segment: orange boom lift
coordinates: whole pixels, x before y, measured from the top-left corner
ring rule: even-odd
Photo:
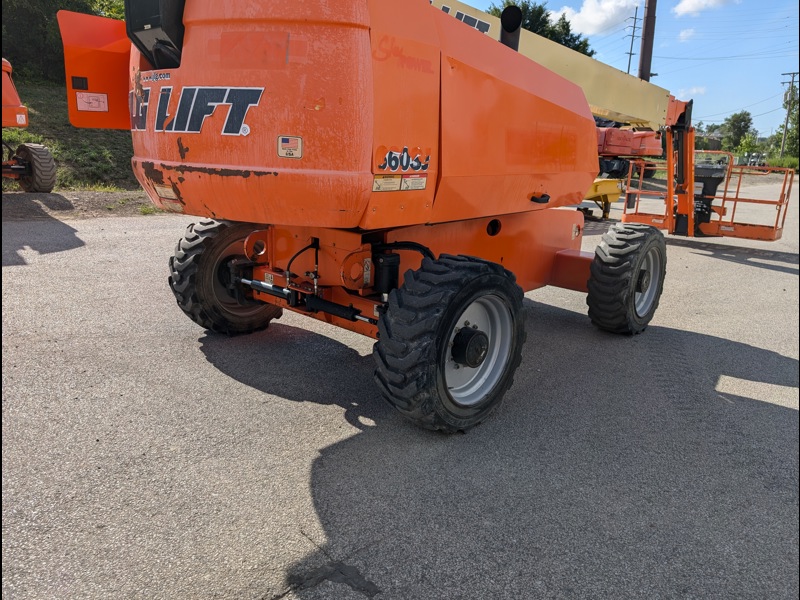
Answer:
[[[65,48],[70,114],[73,125],[132,130],[135,174],[157,207],[202,218],[188,227],[169,262],[169,282],[181,309],[200,326],[220,333],[241,334],[262,329],[288,309],[374,338],[375,380],[384,397],[402,413],[423,427],[449,432],[466,430],[487,417],[511,385],[524,342],[523,292],[551,285],[587,293],[590,320],[601,329],[624,334],[641,333],[652,319],[662,291],[667,259],[663,235],[651,225],[613,224],[595,253],[582,252],[583,214],[575,210],[598,175],[598,136],[594,117],[581,87],[513,50],[513,34],[519,30],[519,16],[509,12],[504,45],[422,0],[389,3],[381,0],[214,3],[128,0],[125,23],[62,11],[58,16]]]
[[[44,145],[33,143],[22,143],[15,149],[3,140],[5,155],[2,165],[2,177],[16,180],[24,191],[48,193],[52,191],[56,182],[56,166],[52,154]],[[2,128],[26,128],[28,124],[28,110],[22,103],[12,79],[12,66],[8,60],[2,58]]]

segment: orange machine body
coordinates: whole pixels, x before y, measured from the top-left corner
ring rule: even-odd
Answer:
[[[338,3],[333,9],[323,2],[234,4],[187,3],[184,15],[185,32],[182,63],[179,69],[151,71],[134,48],[125,85],[107,78],[121,70],[85,63],[67,79],[88,82],[85,90],[71,90],[70,113],[81,118],[108,118],[130,94],[135,173],[155,203],[165,209],[222,219],[289,225],[371,229],[485,217],[580,203],[597,172],[594,120],[580,88],[419,0],[400,5],[376,1]],[[118,41],[102,40],[103,50],[120,60],[128,59],[124,27],[117,24]],[[80,110],[76,97],[101,96],[107,112]],[[62,24],[79,39],[90,37]],[[547,203],[531,202],[531,198],[550,197]]]
[[[592,254],[580,252],[583,214],[558,208],[579,205],[598,172],[596,124],[581,88],[420,0],[398,3],[366,0],[333,4],[322,2],[185,3],[181,67],[155,71],[127,40],[123,23],[61,11],[58,16],[65,48],[70,116],[76,126],[132,129],[135,174],[155,204],[166,210],[216,219],[258,224],[245,244],[247,256],[254,260],[253,277],[357,308],[373,317],[383,300],[374,296],[371,243],[415,243],[438,253],[466,254],[499,263],[514,273],[524,291],[551,284],[585,291]],[[310,315],[374,337],[375,325],[319,312]],[[401,272],[420,267],[420,253],[401,249]],[[284,306],[283,300],[255,290],[253,297]],[[318,240],[318,253],[302,252],[311,239]],[[291,270],[298,276],[289,282],[281,276],[295,258]]]
[[[22,103],[12,79],[12,66],[8,60],[2,58],[2,127],[10,127],[23,128],[28,126],[28,110]]]
[[[637,131],[630,129],[624,129],[597,127],[598,153],[602,155],[613,156],[659,156],[663,153],[661,142],[661,132],[647,131]]]

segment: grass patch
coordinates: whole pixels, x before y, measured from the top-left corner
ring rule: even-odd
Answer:
[[[3,128],[3,141],[14,148],[23,143],[39,143],[48,147],[53,155],[57,165],[56,189],[67,190],[114,191],[137,190],[141,189],[132,172],[131,161],[133,153],[130,131],[83,129],[75,128],[69,122],[65,87],[39,83],[26,83],[15,78],[15,84],[22,100],[29,110],[29,127],[25,129]],[[17,188],[16,183],[3,178],[3,190]]]
[[[162,211],[159,211],[155,206],[151,205],[144,205],[139,208],[139,212],[143,215],[150,215],[155,214]]]
[[[82,183],[78,183],[78,184],[68,189],[71,191],[90,191],[114,193],[119,192],[134,191],[129,189],[124,189],[115,185],[111,184],[98,183],[96,184],[90,185]]]
[[[799,161],[798,157],[785,156],[782,158],[775,157],[767,160],[768,166],[777,167],[790,168],[797,172],[799,165]]]

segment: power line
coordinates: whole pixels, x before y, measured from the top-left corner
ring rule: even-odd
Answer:
[[[727,60],[751,58],[765,57],[772,58],[774,55],[774,51],[765,50],[764,52],[760,52],[749,54],[727,56],[711,57],[707,56],[703,57],[681,57],[659,56],[655,56],[654,58],[669,60],[697,61],[720,60]]]
[[[623,27],[616,30],[610,34],[601,41],[597,43],[592,42],[592,49],[598,50],[619,44],[621,40],[616,37],[610,37],[613,35],[625,31],[628,27]],[[626,35],[622,37],[628,37]]]
[[[781,108],[783,107],[778,107],[778,108],[762,113],[755,115],[751,115],[753,118],[776,112],[783,109]]]
[[[714,60],[706,60],[702,62],[690,64],[677,68],[660,72],[663,75],[671,74],[689,69],[696,69],[707,64],[721,62]],[[741,59],[734,59],[737,60],[770,60],[776,58],[788,58],[797,57],[796,53],[784,53],[780,54],[775,54],[771,56],[764,56]]]
[[[717,116],[729,114],[740,111],[753,106],[766,102],[782,95],[783,94],[777,94],[768,98],[758,101],[746,106],[740,108],[736,110],[725,111],[718,113],[701,116],[695,118],[702,119]],[[775,112],[773,110],[768,112]],[[762,114],[768,114],[767,112]]]

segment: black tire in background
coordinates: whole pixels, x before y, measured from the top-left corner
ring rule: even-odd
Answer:
[[[424,259],[419,270],[406,272],[403,285],[390,293],[388,306],[379,318],[379,339],[374,346],[373,355],[376,362],[375,380],[383,395],[400,413],[424,428],[450,433],[467,430],[484,420],[500,403],[513,382],[513,375],[521,360],[521,351],[525,336],[522,306],[523,293],[512,274],[499,265],[471,257],[443,255],[437,260]]]
[[[641,333],[651,321],[658,306],[663,287],[666,270],[666,245],[661,231],[647,225],[618,223],[612,226],[603,237],[595,252],[595,256],[591,266],[587,299],[590,320],[599,328],[610,332],[630,335]]]
[[[250,333],[266,328],[271,320],[282,316],[281,307],[258,302],[242,305],[231,295],[227,287],[230,276],[228,264],[232,259],[243,258],[243,243],[248,234],[258,228],[252,224],[205,220],[188,226],[183,238],[177,244],[174,256],[169,259],[170,276],[169,283],[179,306],[188,317],[201,326],[212,331],[230,335]]]
[[[49,150],[41,144],[25,143],[17,147],[15,158],[29,167],[29,172],[18,180],[21,188],[26,192],[33,193],[50,193],[55,186],[57,173],[55,161]]]

